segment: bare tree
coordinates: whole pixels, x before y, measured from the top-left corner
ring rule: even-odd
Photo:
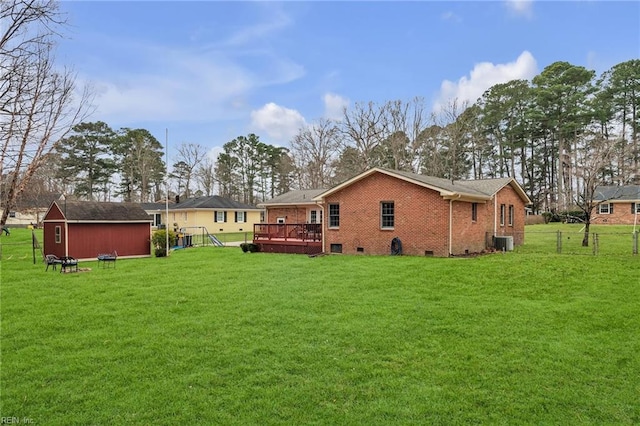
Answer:
[[[335,158],[341,143],[341,135],[334,121],[327,119],[320,119],[308,126],[301,128],[291,141],[291,153],[294,159],[300,178],[300,183],[301,187],[310,188],[323,188],[329,186],[333,174],[331,165]]]
[[[398,170],[415,171],[419,170],[416,160],[415,162],[416,153],[419,148],[418,141],[422,132],[427,126],[427,115],[425,110],[424,99],[420,97],[416,97],[406,102],[400,100],[390,101],[386,103],[383,109],[384,115],[383,119],[386,137],[383,143],[386,164],[381,164]]]
[[[575,202],[579,209],[583,211],[585,218],[582,246],[588,247],[589,241],[591,218],[594,211],[602,201],[597,199],[597,189],[605,183],[605,171],[611,164],[611,160],[615,152],[615,145],[610,143],[603,135],[596,135],[593,141],[587,145],[577,153],[578,162],[575,166],[577,173],[577,180],[579,181],[581,190],[577,192]]]
[[[468,107],[468,103],[464,102],[460,105],[457,99],[451,99],[438,114],[434,113],[432,117],[433,122],[441,129],[440,135],[442,143],[442,152],[441,157],[444,161],[445,173],[444,177],[453,180],[465,178],[468,173],[470,166],[467,156],[467,143],[469,138],[470,122],[468,115],[464,113]]]
[[[356,168],[353,172],[358,173],[375,166],[375,151],[388,135],[388,131],[385,124],[386,105],[380,107],[373,102],[365,103],[356,103],[352,110],[344,109],[344,117],[340,124],[340,129],[344,137],[343,139],[344,145],[343,149],[350,146],[355,148],[359,154]]]
[[[212,196],[214,192],[214,187],[216,182],[215,173],[215,164],[209,157],[205,157],[197,169],[195,175],[198,186],[203,192],[207,196]]]
[[[57,32],[65,23],[56,1],[22,0],[9,0],[0,3],[0,69],[0,178],[8,180],[3,184],[4,190],[1,195],[3,209],[0,224],[5,225],[10,210],[14,207],[17,197],[25,190],[31,178],[58,141],[66,135],[74,125],[82,121],[85,115],[89,101],[89,94],[86,89],[76,98],[75,74],[68,69],[56,70],[53,61]]]
[[[192,143],[182,143],[178,148],[177,161],[181,164],[182,168],[184,183],[184,192],[185,198],[189,198],[191,194],[190,189],[191,182],[197,168],[206,157],[207,151],[205,147],[201,145]]]

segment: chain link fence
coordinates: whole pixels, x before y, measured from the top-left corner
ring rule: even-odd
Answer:
[[[515,247],[515,251],[522,253],[554,253],[566,255],[638,255],[640,235],[640,231],[622,232],[608,232],[600,230],[596,232],[590,232],[588,236],[588,245],[583,245],[584,230],[557,230],[551,231],[533,230],[525,232],[524,244]]]

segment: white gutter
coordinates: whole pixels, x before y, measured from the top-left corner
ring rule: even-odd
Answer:
[[[316,201],[316,205],[320,207],[322,212],[322,219],[321,223],[322,235],[322,239],[321,243],[322,249],[322,253],[325,253],[326,242],[325,239],[326,235],[325,228],[326,217],[325,219],[324,203],[320,204],[319,205]]]
[[[498,212],[497,196],[497,192],[494,196],[494,225],[493,234],[494,238],[497,234]]]
[[[449,216],[449,256],[453,255],[452,254],[453,234],[453,202],[456,201],[453,198],[449,199],[450,203]],[[457,199],[459,199],[463,196],[460,194],[458,194]]]

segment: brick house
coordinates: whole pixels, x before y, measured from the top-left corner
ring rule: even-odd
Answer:
[[[454,181],[388,169],[376,168],[364,172],[335,187],[320,193],[313,198],[314,206],[307,204],[305,210],[320,208],[323,212],[321,252],[343,253],[390,254],[393,239],[397,238],[401,241],[403,254],[445,256],[479,252],[491,246],[494,236],[511,236],[515,245],[523,244],[524,234],[525,206],[531,202],[518,183],[512,178]],[[274,216],[283,217],[304,206],[276,206],[274,199],[264,204],[269,222]]]
[[[628,185],[626,186],[601,186],[596,189],[594,200],[598,203],[592,213],[591,223],[596,224],[623,224],[632,225],[637,224],[640,218],[640,185]]]

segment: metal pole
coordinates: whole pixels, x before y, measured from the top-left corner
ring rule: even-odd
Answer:
[[[165,256],[169,257],[169,230],[168,225],[169,221],[168,200],[169,196],[168,177],[168,127],[165,134],[165,159],[166,163],[165,185],[166,192],[165,201],[165,209],[166,221],[165,225],[166,245],[165,250],[166,248]]]

